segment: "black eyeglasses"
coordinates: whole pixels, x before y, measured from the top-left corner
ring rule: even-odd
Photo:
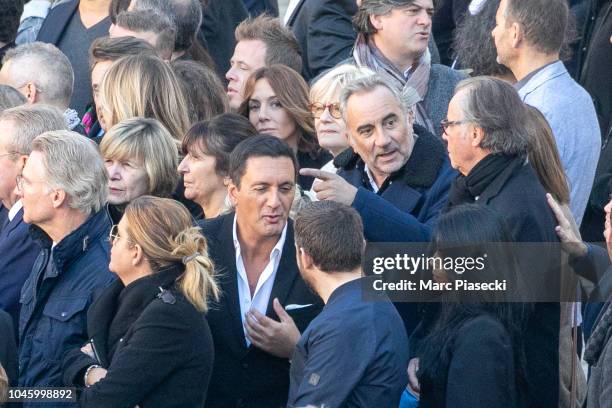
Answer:
[[[465,124],[470,122],[466,120],[450,121],[446,119],[445,119],[440,122],[444,133],[448,135],[447,130],[450,126]]]
[[[326,109],[328,109],[331,116],[336,119],[342,119],[342,114],[339,102],[337,103],[324,104],[322,103],[316,102],[310,104],[309,107],[314,117],[318,119],[322,116]]]

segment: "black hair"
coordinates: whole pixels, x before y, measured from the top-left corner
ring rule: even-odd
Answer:
[[[298,163],[294,152],[285,142],[275,137],[266,135],[258,135],[246,139],[238,144],[232,152],[230,156],[229,176],[234,184],[239,187],[241,179],[245,173],[248,159],[252,157],[269,157],[273,158],[286,157],[291,159],[295,172],[295,181],[297,181],[298,173]]]
[[[510,295],[504,293],[490,296],[480,294],[472,296],[466,302],[456,290],[450,290],[441,295],[439,304],[429,306],[429,310],[435,310],[435,316],[428,324],[429,333],[416,345],[420,359],[418,377],[421,384],[431,384],[433,379],[443,377],[452,357],[451,352],[457,333],[465,323],[478,316],[487,315],[501,323],[506,330],[513,348],[516,384],[524,384],[526,364],[523,335],[531,308],[527,303],[510,302]],[[496,279],[506,279],[512,292],[524,290],[519,273],[518,262],[502,243],[509,243],[513,242],[508,226],[499,214],[489,207],[476,204],[467,204],[454,208],[439,218],[432,237],[432,251],[441,257],[474,256],[484,253],[488,254],[486,267],[482,270],[464,273],[461,277],[473,281],[492,281]],[[457,274],[447,272],[450,280],[454,280]]]

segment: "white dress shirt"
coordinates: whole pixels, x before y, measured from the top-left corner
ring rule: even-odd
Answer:
[[[269,261],[259,278],[252,298],[250,290],[246,271],[242,257],[240,245],[237,235],[237,227],[236,218],[234,215],[233,228],[233,240],[235,249],[236,263],[238,274],[237,278],[241,317],[245,337],[246,345],[250,347],[250,343],[246,337],[246,330],[245,325],[246,314],[249,310],[254,309],[265,315],[266,313],[276,275],[282,254],[282,250],[285,242],[286,237],[287,225],[285,225],[279,240],[272,250],[269,256]]]
[[[21,200],[17,200],[13,205],[9,211],[8,216],[8,217],[9,222],[13,222],[12,221],[20,210],[23,208]]]

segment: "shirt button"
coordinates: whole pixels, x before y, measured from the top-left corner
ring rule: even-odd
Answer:
[[[67,312],[62,312],[61,315],[61,317],[66,317],[67,316]]]

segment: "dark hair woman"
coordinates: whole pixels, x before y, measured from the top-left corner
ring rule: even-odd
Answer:
[[[195,202],[203,208],[205,218],[214,218],[222,214],[230,207],[226,201],[227,193],[226,180],[229,170],[229,157],[234,148],[242,141],[258,133],[249,121],[240,115],[228,113],[217,116],[211,120],[195,123],[183,138],[182,151],[184,157],[178,167],[178,171],[183,177],[186,198]]]
[[[332,159],[331,155],[320,148],[315,133],[314,118],[309,108],[308,86],[302,77],[295,71],[283,65],[274,65],[258,69],[248,78],[244,91],[244,100],[239,109],[239,113],[248,118],[259,133],[274,136],[282,140],[289,145],[297,156],[300,168],[320,168]],[[305,191],[311,188],[314,178],[299,175],[298,183]]]
[[[112,228],[109,238],[112,244],[109,269],[119,277],[92,305],[88,312],[88,333],[91,340],[86,346],[68,353],[64,361],[64,382],[82,388],[79,397],[79,405],[89,407],[203,407],[212,370],[214,352],[211,334],[205,316],[209,297],[218,298],[218,289],[213,276],[213,266],[207,254],[206,242],[198,228],[192,226],[192,218],[184,206],[171,199],[142,196],[130,202],[120,222]]]
[[[427,309],[430,313],[427,328],[418,330],[427,332],[418,342],[411,338],[411,347],[416,347],[419,360],[417,376],[420,386],[420,407],[464,406],[475,407],[521,407],[525,401],[525,364],[523,334],[530,308],[524,303],[511,302],[511,297],[523,290],[519,276],[518,264],[508,247],[503,245],[512,241],[509,231],[502,218],[489,207],[473,204],[458,207],[440,217],[433,236],[432,244],[435,255],[443,259],[465,257],[486,259],[483,270],[462,271],[458,269],[446,271],[446,280],[451,283],[459,279],[475,282],[507,281],[507,291],[497,292],[471,292],[466,296],[453,285],[455,289],[442,292],[438,304]]]

